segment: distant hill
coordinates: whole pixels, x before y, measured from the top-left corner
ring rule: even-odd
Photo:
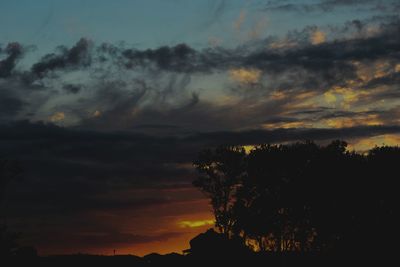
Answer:
[[[237,241],[226,238],[223,234],[218,233],[213,230],[210,230],[197,236],[190,241],[190,248],[184,251],[184,254],[172,253],[163,255],[156,253],[152,253],[141,257],[133,255],[119,255],[111,256],[80,254],[72,255],[63,255],[42,257],[29,254],[17,256],[5,259],[0,259],[1,263],[6,264],[0,266],[69,266],[110,266],[114,267],[123,266],[137,267],[152,266],[225,266],[229,265],[234,266],[255,266],[259,265],[268,266],[307,266],[311,267],[330,266],[360,266],[368,263],[368,266],[390,266],[385,264],[389,263],[390,259],[385,255],[365,255],[361,258],[356,255],[349,254],[334,254],[310,253],[288,252],[281,253],[271,252],[255,252],[242,245]]]

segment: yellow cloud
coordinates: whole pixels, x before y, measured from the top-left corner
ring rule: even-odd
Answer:
[[[357,61],[353,61],[352,64],[356,67],[357,73],[358,78],[363,82],[368,82],[372,80],[372,79],[381,78],[393,72],[399,72],[400,70],[400,64],[397,65],[393,67],[388,61],[379,61],[375,63],[365,64],[360,63],[362,62]]]
[[[337,128],[350,127],[366,125],[367,126],[375,126],[382,125],[383,121],[381,120],[377,114],[370,114],[368,115],[358,116],[350,118],[346,117],[327,119],[322,122],[329,127],[333,128]]]
[[[303,99],[309,100],[316,96],[317,94],[317,92],[314,92],[310,91],[308,92],[301,92],[296,95],[295,94],[295,99],[298,100],[305,100]]]
[[[287,97],[285,93],[281,91],[274,91],[270,94],[270,98],[273,100],[281,100]]]
[[[353,119],[349,118],[335,118],[333,119],[329,119],[325,120],[325,123],[328,127],[335,128],[351,127],[355,126],[356,123]]]
[[[344,88],[340,88],[336,90],[336,92],[342,95],[342,102],[343,100],[342,106],[345,108],[350,108],[350,105],[354,103],[355,102],[357,102],[360,96],[366,94],[365,91],[360,91],[362,90],[357,91],[352,89]]]
[[[349,143],[348,150],[351,151],[353,150],[358,151],[366,151],[376,146],[388,145],[389,146],[399,146],[400,144],[400,135],[390,134],[386,134],[388,135],[383,135],[365,138],[357,140],[354,141]]]
[[[317,45],[325,42],[326,40],[326,35],[323,31],[319,30],[315,30],[312,34],[311,33],[310,40],[313,45]]]
[[[325,102],[329,104],[335,104],[337,100],[336,96],[335,95],[335,94],[330,91],[326,92],[325,91],[324,96]]]
[[[400,64],[397,64],[395,67],[395,72],[400,72]]]
[[[193,221],[181,221],[178,223],[180,227],[185,228],[195,228],[210,225],[214,225],[214,220],[195,220]]]
[[[286,122],[270,123],[266,123],[262,125],[263,128],[268,129],[278,129],[282,128],[286,129],[295,128],[306,128],[311,126],[311,124],[307,122],[300,121],[297,121],[293,122]]]
[[[234,69],[230,70],[229,74],[231,79],[240,83],[249,84],[254,84],[258,82],[261,76],[261,71],[256,69],[252,69],[238,68],[239,69]]]
[[[277,49],[292,48],[298,45],[298,43],[294,41],[284,40],[279,40],[281,41],[276,41],[271,43],[269,46],[269,48],[273,49]]]
[[[246,154],[248,154],[257,146],[253,145],[244,145],[243,147],[244,149]]]
[[[400,135],[385,135],[384,134],[383,139],[385,145],[394,146],[399,146],[400,144]]]
[[[49,118],[51,122],[59,122],[64,120],[65,118],[65,113],[63,112],[57,112],[55,113],[51,116]]]
[[[391,70],[390,68],[390,64],[386,61],[387,62],[377,62],[379,63],[375,64],[374,69],[373,78],[381,78],[387,75],[388,75]]]
[[[325,102],[332,105],[337,104],[341,104],[342,108],[349,109],[351,105],[358,101],[360,97],[370,95],[372,90],[368,91],[359,89],[354,89],[342,87],[335,87],[324,93],[324,98]]]

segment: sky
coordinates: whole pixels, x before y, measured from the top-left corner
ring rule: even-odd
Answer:
[[[212,0],[114,0],[70,0],[0,0],[0,158],[18,159],[24,173],[8,187],[6,199],[1,208],[8,224],[21,233],[25,243],[36,246],[41,255],[75,253],[112,254],[115,248],[117,253],[143,255],[152,252],[180,252],[188,247],[191,238],[213,226],[213,218],[208,200],[190,184],[197,175],[191,163],[201,149],[223,144],[248,145],[289,142],[311,139],[321,143],[338,138],[348,141],[350,150],[364,151],[376,145],[400,145],[400,2],[390,0]]]

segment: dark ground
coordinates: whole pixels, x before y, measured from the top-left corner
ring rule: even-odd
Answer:
[[[316,266],[320,267],[327,266],[395,266],[393,261],[389,260],[388,255],[370,255],[367,253],[363,255],[329,255],[305,254],[297,254],[293,253],[287,254],[270,254],[251,253],[244,255],[187,255],[173,254],[164,255],[152,254],[142,257],[130,255],[105,256],[87,255],[70,255],[60,256],[34,257],[22,259],[3,259],[1,266],[130,266],[134,267],[147,266],[225,266],[229,265],[236,266],[301,266]]]

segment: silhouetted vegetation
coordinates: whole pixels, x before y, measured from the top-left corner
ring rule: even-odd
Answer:
[[[240,240],[254,251],[284,253],[353,254],[368,252],[384,254],[394,251],[395,243],[393,236],[397,229],[395,213],[398,209],[397,192],[398,172],[400,164],[400,147],[377,147],[364,154],[346,151],[347,143],[342,141],[334,141],[328,145],[321,146],[311,142],[306,142],[283,145],[259,145],[248,153],[241,146],[226,146],[202,151],[194,163],[200,175],[193,184],[204,192],[209,198],[214,212],[217,229],[230,239]]]
[[[241,265],[260,264],[274,266],[358,266],[367,263],[379,266],[391,261],[397,247],[397,214],[398,208],[397,191],[398,169],[400,165],[400,147],[376,147],[364,153],[348,152],[346,143],[342,141],[334,141],[327,145],[321,146],[312,142],[305,142],[283,145],[259,145],[249,152],[240,146],[225,146],[201,151],[194,165],[200,174],[193,184],[205,193],[210,200],[215,217],[215,228],[193,238],[190,242],[190,248],[184,251],[184,255],[175,253],[164,255],[153,253],[143,257],[124,255],[111,256],[75,255],[38,257],[35,249],[30,247],[20,247],[15,243],[16,235],[7,231],[5,226],[0,227],[1,257],[11,259],[16,263],[32,263],[42,266],[70,266],[74,264],[102,266],[168,266]],[[8,169],[10,165],[3,164],[0,170],[2,186],[2,194],[8,181],[16,177],[18,168]]]

